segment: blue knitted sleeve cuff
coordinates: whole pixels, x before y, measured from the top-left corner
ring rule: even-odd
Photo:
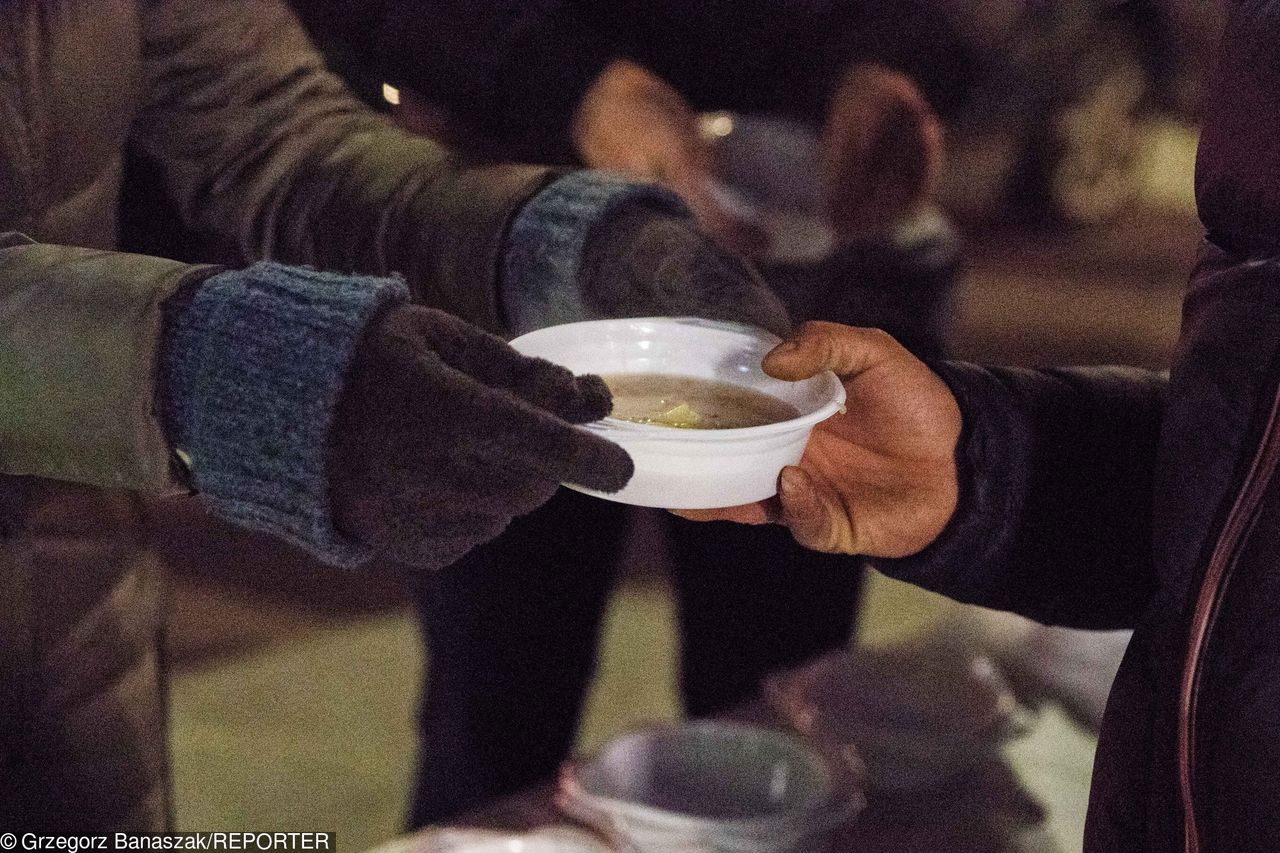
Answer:
[[[646,205],[665,215],[689,217],[687,209],[677,195],[656,185],[640,183],[601,171],[576,171],[558,179],[528,201],[513,220],[508,236],[503,263],[501,300],[508,324],[516,335],[553,325],[600,318],[589,309],[582,290],[581,267],[594,230],[625,206],[635,203]]]
[[[361,333],[383,305],[408,301],[408,288],[398,279],[338,275],[273,263],[258,263],[248,269],[221,273],[204,282],[184,309],[167,319],[163,360],[166,412],[176,445],[189,461],[195,486],[217,513],[244,526],[266,531],[299,545],[329,563],[352,568],[368,560],[368,549],[342,536],[333,525],[326,472],[326,456],[345,375]]]

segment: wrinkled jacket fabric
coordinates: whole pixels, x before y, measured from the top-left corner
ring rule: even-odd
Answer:
[[[211,268],[113,252],[124,151],[130,146],[174,202],[186,227],[244,259],[272,258],[334,269],[404,274],[417,300],[497,330],[502,323],[495,290],[499,243],[513,211],[549,179],[543,170],[508,166],[468,167],[429,142],[402,133],[358,103],[328,72],[289,12],[274,0],[13,0],[0,6],[0,232],[22,232],[36,243],[11,236],[0,242],[0,727],[0,825],[98,830],[164,827],[169,815],[164,754],[161,669],[157,655],[159,571],[140,534],[138,493],[178,490],[180,478],[157,416],[154,380],[162,301],[185,282],[211,273]]]
[[[963,600],[1017,611],[1054,624],[1136,628],[1109,700],[1096,758],[1085,845],[1088,851],[1275,851],[1280,838],[1280,401],[1280,3],[1270,0],[1234,3],[1207,109],[1197,168],[1197,204],[1207,235],[1186,296],[1181,339],[1172,373],[1165,377],[1117,369],[1040,371],[986,370],[969,365],[940,364],[939,371],[955,391],[965,415],[961,509],[940,539],[915,558],[879,563],[885,571]]]

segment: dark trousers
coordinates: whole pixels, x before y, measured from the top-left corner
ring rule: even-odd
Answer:
[[[502,537],[474,551],[448,570],[418,578],[417,596],[429,654],[426,697],[420,720],[420,765],[411,818],[415,826],[446,820],[487,800],[550,778],[570,751],[595,663],[599,629],[622,551],[626,507],[563,490],[541,510],[516,520]],[[764,676],[846,643],[852,628],[863,573],[855,561],[802,550],[784,528],[692,523],[662,513],[671,536],[682,640],[681,687],[686,709],[694,716],[714,713],[752,696]]]
[[[542,509],[515,521],[506,533],[440,573],[416,577],[416,595],[429,655],[426,697],[421,712],[419,770],[410,816],[413,827],[446,820],[479,804],[551,777],[571,749],[595,662],[599,627],[617,571],[625,533],[626,507],[563,490]],[[713,713],[752,696],[764,676],[844,644],[851,635],[863,574],[858,560],[803,550],[783,527],[697,524],[660,512],[672,544],[673,577],[680,613],[682,694],[687,711],[696,717]],[[885,328],[923,358],[939,354],[959,262],[959,242],[943,221],[925,237],[903,246],[880,244],[854,248],[818,268],[767,270],[767,277],[796,320],[819,319]]]

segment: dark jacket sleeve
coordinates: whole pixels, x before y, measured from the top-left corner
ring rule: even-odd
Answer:
[[[1196,177],[1197,210],[1213,244],[1240,257],[1274,257],[1280,244],[1280,41],[1275,37],[1280,28],[1280,5],[1272,0],[1240,0],[1232,3],[1223,41],[1231,49],[1219,51],[1197,154]]]
[[[961,481],[960,505],[950,525],[930,547],[912,558],[876,561],[875,566],[885,573],[969,603],[1017,612],[1041,622],[1093,628],[1132,627],[1154,589],[1151,512],[1156,455],[1167,380],[1161,375],[1129,368],[1087,368],[1048,370],[988,369],[966,364],[944,363],[937,369],[959,400],[966,424],[958,453]]]
[[[235,247],[242,261],[272,259],[343,271],[404,274],[416,300],[449,311],[492,330],[502,328],[496,290],[500,249],[507,224],[516,210],[552,178],[545,169],[506,165],[471,166],[430,141],[403,132],[363,104],[330,72],[283,0],[153,0],[144,19],[146,99],[132,132],[132,145],[159,173],[187,226]]]

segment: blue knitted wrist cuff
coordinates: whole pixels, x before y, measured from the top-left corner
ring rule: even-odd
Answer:
[[[245,526],[266,531],[299,545],[331,564],[353,567],[369,559],[368,549],[341,536],[333,526],[326,473],[326,457],[340,392],[359,337],[375,313],[385,304],[408,301],[408,289],[399,279],[338,275],[272,263],[259,263],[245,270],[220,273],[206,281],[193,296],[189,305],[167,322],[164,357],[167,415],[177,447],[189,457],[195,485],[215,512]]]
[[[528,201],[516,216],[509,231],[503,260],[502,303],[509,326],[516,335],[553,325],[597,318],[588,308],[582,292],[580,269],[594,229],[608,220],[619,209],[631,203],[644,204],[663,214],[685,217],[690,216],[682,201],[673,193],[655,185],[640,183],[601,171],[577,171],[561,177]]]

